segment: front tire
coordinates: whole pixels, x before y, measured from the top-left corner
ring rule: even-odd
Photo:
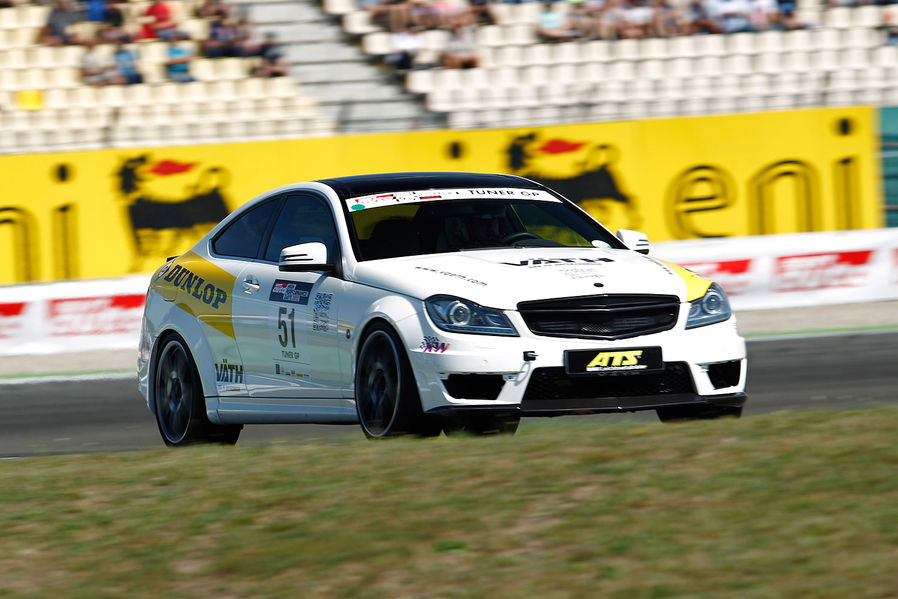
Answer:
[[[213,443],[234,445],[237,441],[243,425],[231,425],[221,426],[210,423],[206,417],[204,396],[200,379],[195,365],[181,337],[173,335],[164,340],[154,371],[154,394],[156,422],[164,443],[171,447],[183,446],[195,443]]]
[[[728,417],[740,418],[742,413],[742,407],[724,406],[675,406],[671,407],[656,409],[660,422],[684,422],[702,420],[710,420]]]
[[[356,407],[360,424],[364,433],[368,438],[375,439],[410,434],[426,437],[440,435],[440,423],[433,417],[423,413],[410,363],[397,334],[385,323],[375,323],[367,334],[359,350],[355,381]]]

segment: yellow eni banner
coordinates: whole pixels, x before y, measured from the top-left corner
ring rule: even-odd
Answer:
[[[875,112],[869,107],[856,107],[517,129],[466,131],[439,131],[168,148],[132,148],[73,153],[0,156],[3,185],[0,200],[0,284],[75,278],[96,278],[151,272],[169,256],[182,253],[231,210],[268,189],[293,182],[344,175],[391,171],[441,170],[513,173],[540,181],[574,201],[612,229],[627,228],[645,231],[652,241],[706,237],[883,227],[878,179]]]

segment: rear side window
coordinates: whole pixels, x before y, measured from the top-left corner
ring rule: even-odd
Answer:
[[[266,202],[246,212],[229,224],[212,242],[213,253],[223,256],[245,258],[257,258],[260,244],[276,208],[280,205],[280,201],[275,200]]]

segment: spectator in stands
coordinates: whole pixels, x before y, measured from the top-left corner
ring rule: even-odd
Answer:
[[[230,6],[226,4],[221,0],[204,0],[203,4],[197,9],[196,16],[203,18],[213,18],[221,15],[224,19],[231,18],[233,12]]]
[[[573,36],[565,21],[565,19],[561,12],[555,9],[555,5],[551,2],[544,2],[543,9],[539,16],[537,27],[537,33],[543,41],[552,42],[572,41]]]
[[[495,25],[497,21],[491,9],[489,0],[468,0],[469,8],[475,22],[480,25]]]
[[[751,32],[757,31],[750,21],[750,6],[748,0],[707,0],[708,8],[712,17],[716,22],[719,29],[724,33]]]
[[[143,76],[139,71],[137,67],[137,57],[134,51],[128,48],[120,40],[116,45],[113,59],[116,66],[116,83],[129,85],[134,84],[143,83]]]
[[[192,82],[196,80],[190,72],[189,67],[190,63],[193,59],[193,51],[180,45],[172,39],[168,44],[167,59],[165,63],[167,75],[170,80],[176,82]]]
[[[570,6],[567,18],[567,27],[572,38],[583,39],[594,39],[599,36],[598,25],[598,21],[583,0],[572,1],[572,5]]]
[[[720,33],[721,30],[705,3],[700,0],[691,0],[688,4],[685,17],[683,30],[686,35]]]
[[[679,9],[671,4],[669,0],[652,0],[653,20],[653,26],[654,34],[658,37],[667,38],[677,36],[681,34],[681,26],[680,28],[681,17]]]
[[[403,72],[410,70],[414,64],[415,58],[421,47],[421,42],[417,33],[411,30],[411,23],[407,23],[406,26],[399,31],[393,32],[390,37],[390,52],[386,55],[384,60],[388,63],[393,65],[398,71]]]
[[[89,39],[85,42],[86,50],[81,58],[80,67],[82,80],[85,84],[95,86],[101,86],[109,84],[114,76],[111,65],[106,62],[96,50],[96,41],[93,39]]]
[[[606,40],[615,40],[621,38],[621,29],[626,17],[626,9],[624,0],[606,0],[603,6],[599,8],[597,16],[598,22],[599,38]]]
[[[229,21],[225,19],[226,11],[220,10],[212,19],[209,24],[209,30],[208,37],[202,44],[204,55],[208,58],[214,58],[240,56],[239,47],[235,44],[236,32],[236,27]]]
[[[153,0],[152,4],[147,9],[144,16],[147,22],[145,22],[140,36],[141,39],[149,39],[158,38],[164,41],[172,41],[189,39],[189,34],[184,30],[178,28],[172,14],[172,9],[166,3],[161,0]]]
[[[627,39],[642,39],[651,37],[654,14],[652,8],[646,4],[646,0],[630,0],[629,4],[625,7],[624,19],[620,29],[620,37]]]
[[[464,21],[468,19],[460,19],[451,25],[449,37],[441,54],[441,63],[447,68],[474,68],[478,66],[477,45],[475,31],[473,25]]]
[[[88,0],[84,3],[86,8],[86,20],[92,22],[100,22],[104,21],[107,4],[106,0]]]
[[[40,42],[47,45],[55,46],[75,44],[79,43],[79,40],[67,32],[67,28],[76,23],[80,20],[74,8],[68,0],[57,0],[50,12],[48,16],[47,22],[40,32]]]
[[[237,21],[235,28],[235,33],[234,44],[239,50],[239,56],[249,57],[250,56],[258,56],[261,50],[261,46],[256,37],[255,31],[250,22],[247,18],[243,17]]]
[[[288,66],[283,60],[284,52],[283,48],[279,42],[275,33],[269,31],[265,36],[265,41],[261,44],[259,52],[260,59],[260,63],[253,71],[253,75],[260,77],[277,77],[286,76],[288,72]]]
[[[877,27],[884,35],[884,45],[898,46],[898,26],[893,21],[893,15],[889,11],[882,14],[882,24]]]
[[[98,38],[104,42],[116,43],[121,41],[126,43],[132,41],[132,37],[125,28],[125,19],[120,0],[112,0],[106,7],[103,21],[97,33]]]

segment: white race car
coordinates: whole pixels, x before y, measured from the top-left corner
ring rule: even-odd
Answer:
[[[464,173],[407,173],[344,177],[290,185],[264,193],[229,215],[186,253],[168,262],[153,274],[147,295],[138,356],[139,387],[167,445],[207,442],[235,443],[244,423],[359,423],[367,437],[413,434],[427,436],[463,430],[478,434],[515,431],[521,417],[655,409],[662,420],[739,416],[745,399],[746,352],[725,294],[719,286],[680,267],[651,257],[645,235],[623,229],[614,235],[577,206],[540,184],[514,176]]]

